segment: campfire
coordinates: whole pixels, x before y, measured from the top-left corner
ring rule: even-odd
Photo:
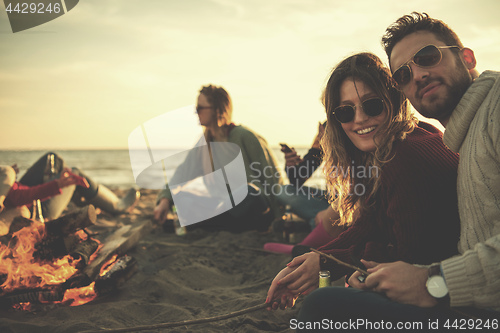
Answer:
[[[96,222],[95,208],[91,204],[77,211],[46,223],[19,217],[12,222],[8,234],[0,237],[0,307],[5,308],[12,307],[25,310],[31,310],[34,304],[62,304],[72,306],[82,305],[91,301],[99,295],[103,295],[115,290],[136,271],[136,261],[130,256],[118,256],[135,244],[138,237],[123,237],[124,233],[130,232],[131,226],[127,226],[126,230],[119,230],[102,244],[85,230]]]

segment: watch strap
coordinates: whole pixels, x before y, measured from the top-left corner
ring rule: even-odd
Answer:
[[[442,264],[438,263],[436,264],[432,264],[428,269],[428,276],[429,278],[433,276],[441,276],[446,284],[446,280],[444,280],[444,277],[441,270],[441,265]],[[449,291],[448,292],[444,297],[440,298],[433,297],[438,301],[439,306],[440,305],[445,306],[449,306],[450,302]]]
[[[441,275],[442,277],[441,270],[441,265],[439,264],[432,264],[428,269],[428,277],[439,275]]]

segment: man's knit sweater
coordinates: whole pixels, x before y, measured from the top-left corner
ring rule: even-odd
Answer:
[[[458,250],[461,255],[442,261],[443,271],[450,295],[451,306],[472,306],[500,311],[500,76],[499,72],[485,71],[469,88],[454,111],[446,127],[444,142],[452,150],[460,154],[457,185],[461,232]]]
[[[421,122],[417,128],[403,141],[396,141],[393,146],[394,158],[384,165],[380,174],[381,184],[373,209],[363,215],[347,230],[334,240],[320,249],[345,262],[351,262],[352,258],[388,262],[400,260],[416,264],[427,264],[447,258],[457,253],[456,245],[458,240],[460,226],[457,206],[456,187],[458,155],[446,148],[442,141],[442,133],[432,126]],[[330,261],[321,261],[321,268],[330,271],[333,278],[338,278],[353,271]]]

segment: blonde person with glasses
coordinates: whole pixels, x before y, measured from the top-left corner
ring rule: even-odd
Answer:
[[[246,127],[232,123],[232,115],[233,107],[231,97],[223,87],[212,85],[202,86],[198,96],[196,109],[200,123],[204,128],[206,142],[226,142],[237,145],[240,149],[243,158],[248,186],[248,194],[243,201],[228,211],[209,219],[193,224],[188,228],[202,228],[210,230],[226,230],[234,232],[239,232],[250,230],[267,231],[273,219],[281,215],[280,206],[273,194],[273,186],[283,184],[284,179],[278,169],[275,157],[264,138]],[[185,179],[193,179],[213,171],[211,163],[199,163],[204,158],[199,158],[202,151],[193,149],[189,153],[184,160],[177,168],[170,181],[171,185],[180,178]],[[170,187],[168,186],[159,193],[154,211],[154,218],[160,223],[165,223],[167,214],[174,204]],[[182,191],[183,200],[190,200],[193,204],[193,209],[202,204],[212,205],[212,201],[201,195],[187,191]],[[212,192],[207,195],[217,195]]]

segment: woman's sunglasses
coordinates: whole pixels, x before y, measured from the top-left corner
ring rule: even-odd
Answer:
[[[427,45],[414,54],[412,58],[398,68],[392,75],[393,78],[399,88],[404,86],[409,83],[412,77],[412,72],[411,68],[408,64],[413,63],[422,68],[428,68],[433,67],[438,65],[442,59],[442,53],[440,49],[456,48],[461,49],[457,46],[443,46]]]
[[[195,111],[196,109],[196,111],[198,114],[201,110],[206,109],[213,108],[210,106],[196,106]]]
[[[379,115],[383,112],[384,108],[384,103],[382,99],[378,98],[373,98],[365,101],[361,103],[362,108],[364,113],[370,117],[374,117]],[[355,110],[356,106],[346,105],[342,105],[344,106],[339,106],[335,108],[333,112],[337,120],[341,123],[347,123],[353,121],[355,114]]]

